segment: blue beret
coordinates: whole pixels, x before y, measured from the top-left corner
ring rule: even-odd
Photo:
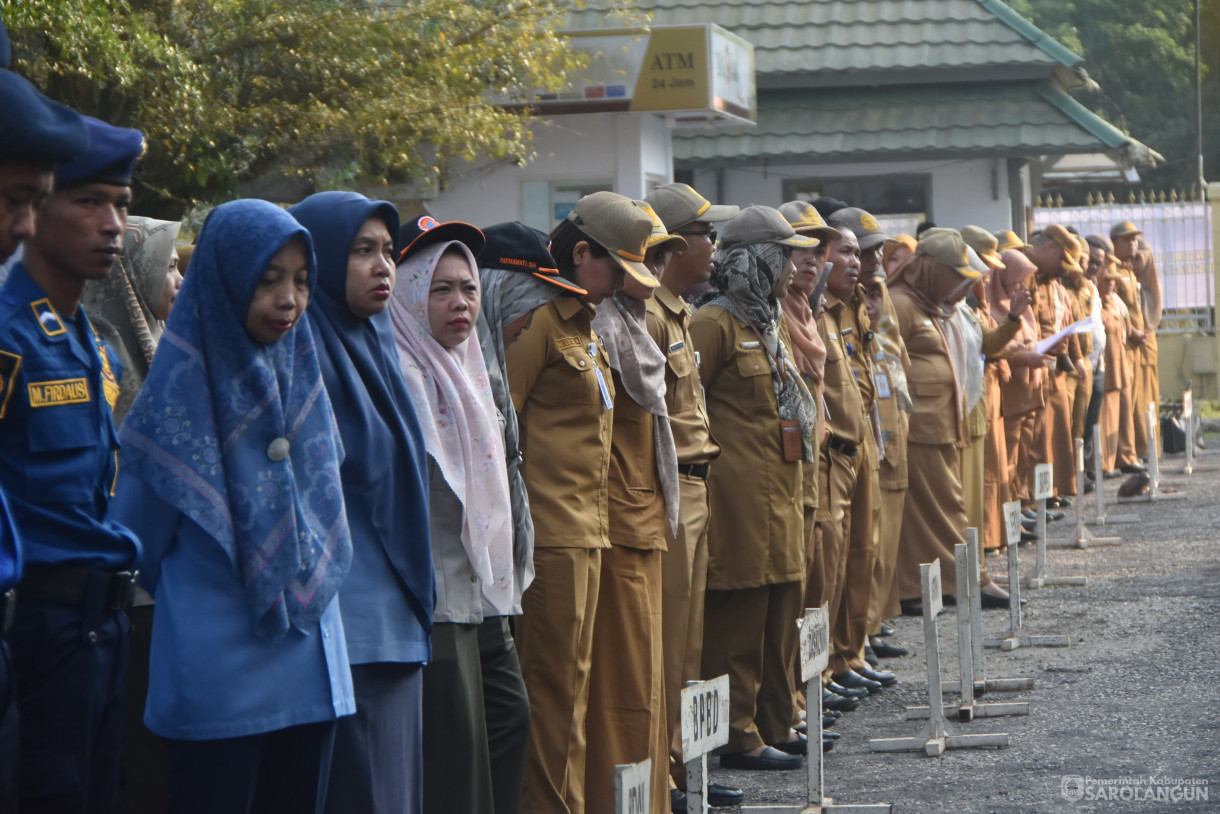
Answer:
[[[29,82],[11,71],[0,68],[0,160],[14,161],[48,167],[64,164],[85,151],[89,144],[89,137],[82,116],[65,106],[47,99]]]
[[[129,187],[136,162],[143,152],[144,137],[141,131],[117,127],[88,116],[82,116],[89,135],[89,145],[87,150],[57,170],[55,178],[55,185],[57,189],[91,183],[102,183]]]

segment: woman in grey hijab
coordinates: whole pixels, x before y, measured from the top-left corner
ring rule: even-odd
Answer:
[[[534,530],[524,481],[520,473],[519,426],[507,383],[506,350],[529,325],[534,312],[562,293],[581,295],[587,293],[561,277],[548,250],[548,235],[517,222],[507,222],[483,229],[487,243],[478,257],[482,299],[476,327],[496,407],[503,427],[513,523],[514,591],[510,608],[513,615],[521,614],[521,596],[533,579]],[[509,625],[509,619],[484,600],[484,620],[478,632],[495,814],[516,814],[520,810],[526,748],[530,727],[529,703]]]
[[[81,302],[97,333],[104,338],[122,365],[119,396],[113,410],[115,425],[120,424],[137,396],[148,371],[181,278],[176,272],[177,258],[175,242],[181,224],[130,215],[123,238],[123,253],[107,277],[86,284]]]

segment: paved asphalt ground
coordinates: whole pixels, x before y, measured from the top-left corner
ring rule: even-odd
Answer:
[[[903,720],[904,708],[929,703],[921,618],[898,618],[894,640],[912,649],[911,655],[882,662],[899,676],[899,684],[869,698],[834,727],[843,737],[825,759],[826,791],[838,804],[892,802],[894,812],[1163,812],[1220,812],[1220,455],[1211,450],[1199,457],[1199,468],[1192,477],[1181,476],[1182,455],[1163,459],[1163,486],[1183,491],[1188,499],[1112,507],[1109,511],[1139,514],[1141,522],[1093,529],[1094,533],[1122,537],[1122,545],[1078,550],[1071,546],[1073,515],[1049,526],[1048,563],[1060,576],[1087,575],[1088,586],[1026,589],[1025,630],[1032,635],[1067,634],[1068,648],[1023,648],[1007,653],[984,651],[988,677],[1028,676],[1036,679],[1033,691],[985,694],[978,701],[1029,701],[1031,714],[956,724],[960,732],[1009,732],[1008,748],[950,749],[937,758],[918,753],[872,753],[868,738],[917,736],[925,722]],[[710,758],[711,779],[743,787],[749,805],[797,804],[804,800],[805,772],[730,772]],[[956,609],[948,606],[938,620],[942,679],[957,680]],[[1140,784],[1137,799],[1099,800],[1093,782]],[[984,636],[1000,636],[1008,630],[1007,611],[984,610]],[[1150,780],[1185,792],[1165,803],[1147,799]],[[1085,779],[1084,799],[1070,801],[1063,791],[1073,775]],[[1033,547],[1020,548],[1024,574],[1034,567]],[[1006,563],[996,556],[987,558],[992,573],[1005,571]],[[1111,498],[1121,480],[1105,482]],[[1091,495],[1086,500],[1086,519],[1094,513]]]

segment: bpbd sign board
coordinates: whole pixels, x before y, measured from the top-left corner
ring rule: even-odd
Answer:
[[[753,44],[713,24],[688,26],[658,26],[646,30],[616,29],[565,32],[573,47],[589,56],[588,67],[574,73],[571,87],[559,92],[518,92],[499,101],[506,106],[531,108],[542,115],[600,112],[648,112],[672,114],[676,122],[721,123],[735,125],[754,123],[757,113]]]

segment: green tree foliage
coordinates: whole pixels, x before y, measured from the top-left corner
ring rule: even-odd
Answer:
[[[0,9],[15,45],[15,67],[59,101],[116,124],[140,128],[147,134],[149,147],[138,174],[145,191],[158,199],[143,208],[172,215],[198,202],[218,202],[236,195],[242,183],[266,177],[286,177],[321,187],[388,181],[430,184],[442,181],[450,160],[483,157],[525,160],[530,154],[528,115],[493,105],[492,98],[513,88],[559,89],[583,61],[556,32],[573,3],[558,0],[406,0],[398,3],[345,0],[0,0]]]
[[[1049,34],[1085,58],[1087,70],[1102,88],[1100,94],[1080,94],[1081,101],[1166,156],[1166,165],[1154,171],[1141,171],[1148,183],[1156,188],[1192,186],[1197,177],[1194,89],[1194,8],[1191,0],[1007,0],[1011,6]],[[1205,161],[1210,180],[1220,179],[1220,0],[1200,0],[1203,19],[1202,59],[1204,103]]]

